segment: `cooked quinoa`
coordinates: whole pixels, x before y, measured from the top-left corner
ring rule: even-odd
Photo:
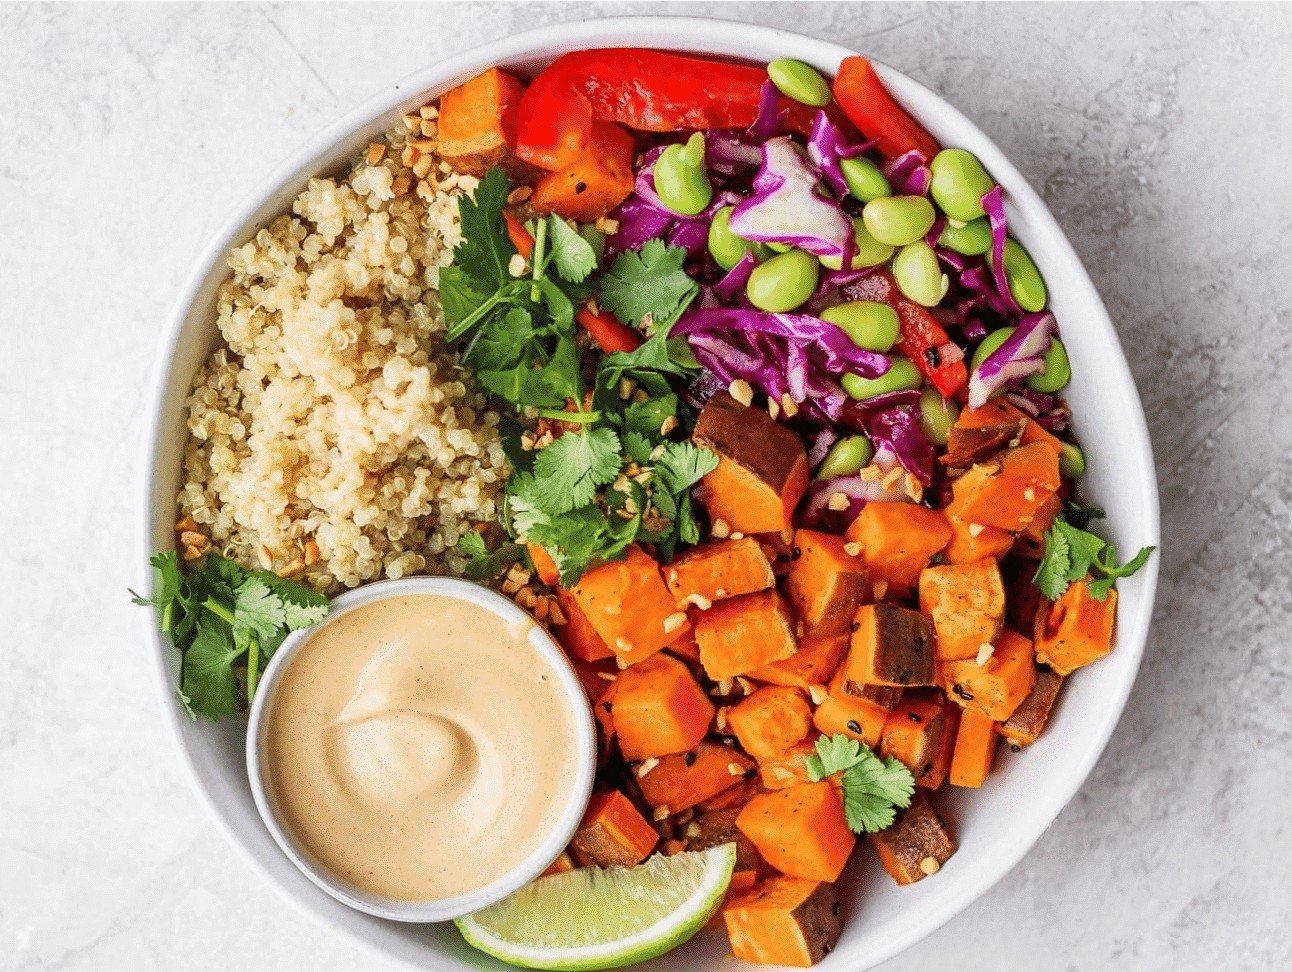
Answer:
[[[404,129],[369,148],[344,180],[314,179],[285,214],[228,255],[232,276],[219,291],[217,324],[224,343],[197,372],[188,405],[190,434],[179,506],[214,546],[249,567],[269,566],[324,591],[418,573],[459,573],[464,562],[453,550],[463,532],[497,518],[500,492],[509,470],[497,433],[498,417],[443,340],[444,325],[435,286],[459,234],[456,196],[476,183],[468,176],[445,175],[434,156],[407,144],[412,137]]]

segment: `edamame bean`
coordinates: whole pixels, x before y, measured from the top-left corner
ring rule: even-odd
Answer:
[[[878,167],[862,155],[857,157],[840,160],[840,169],[850,194],[865,204],[877,198],[892,196],[891,185]]]
[[[1004,271],[1011,293],[1018,304],[1024,311],[1037,312],[1044,308],[1047,298],[1047,291],[1042,277],[1033,260],[1024,248],[1012,238],[1008,238],[1005,243],[1004,252]],[[989,252],[989,261],[994,269],[994,261]]]
[[[1058,460],[1059,470],[1062,476],[1073,480],[1078,479],[1084,474],[1086,467],[1085,457],[1081,449],[1074,444],[1064,443],[1061,447]]]
[[[921,393],[920,400],[919,423],[926,436],[936,445],[946,445],[949,429],[954,425],[959,415],[959,406],[952,400],[946,399],[935,388],[925,388]]]
[[[818,108],[823,107],[831,101],[832,95],[830,86],[814,68],[802,61],[793,59],[778,59],[768,64],[767,69],[769,77],[780,92],[787,97],[804,104]]]
[[[919,388],[923,378],[917,367],[908,359],[902,356],[889,358],[890,364],[888,370],[881,376],[871,379],[864,378],[855,374],[846,374],[839,381],[846,393],[855,399],[861,401],[889,392]]]
[[[970,370],[972,372],[977,370],[986,358],[996,351],[1014,332],[1015,328],[1006,327],[991,332],[984,337],[972,356]]]
[[[599,268],[603,262],[606,245],[606,234],[597,229],[594,224],[581,224],[578,228],[578,233],[591,247],[595,255],[596,263]]]
[[[801,250],[792,250],[786,253],[773,256],[753,270],[746,287],[747,297],[756,308],[771,312],[787,312],[800,306],[810,298],[817,287],[820,265],[815,257]]]
[[[820,480],[855,474],[871,462],[874,452],[872,444],[865,435],[853,435],[840,440],[833,445],[819,467],[816,475]]]
[[[873,301],[859,300],[833,306],[821,312],[821,319],[834,324],[844,331],[859,348],[878,352],[886,352],[897,342],[900,332],[900,323],[896,311],[886,304]]]
[[[895,251],[894,247],[880,243],[867,230],[863,220],[859,218],[853,218],[855,251],[850,266],[854,270],[880,265],[887,262]],[[843,260],[838,256],[822,256],[819,262],[828,269],[839,271]]]
[[[1037,391],[1045,393],[1054,393],[1066,386],[1071,377],[1071,369],[1069,359],[1065,348],[1059,339],[1053,337],[1043,359],[1044,366],[1042,371],[1029,376],[1027,380],[1028,386]]]
[[[732,269],[746,253],[753,253],[755,259],[761,262],[769,254],[764,244],[748,241],[738,236],[729,229],[729,220],[735,206],[727,206],[717,211],[711,223],[708,236],[708,249],[715,262],[726,271]]]
[[[963,255],[980,255],[991,251],[992,237],[988,220],[983,216],[959,226],[948,222],[939,237],[939,244]]]
[[[865,205],[862,215],[865,226],[876,241],[895,247],[907,245],[923,237],[934,224],[935,212],[929,200],[921,196],[890,196],[873,199]]]
[[[925,241],[920,239],[901,248],[892,262],[892,276],[904,296],[925,307],[935,307],[945,295],[949,287],[949,277],[943,272],[934,249]]]
[[[704,164],[705,142],[703,133],[696,131],[684,145],[676,144],[668,146],[656,161],[653,174],[655,190],[666,207],[676,213],[689,216],[698,214],[708,206],[712,198],[712,187]]]
[[[981,203],[982,196],[991,191],[995,184],[975,155],[963,149],[949,148],[939,152],[930,163],[931,174],[930,193],[937,204],[949,218],[962,222],[967,222],[986,215]]]

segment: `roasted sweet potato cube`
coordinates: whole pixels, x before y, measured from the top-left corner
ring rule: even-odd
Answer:
[[[853,696],[830,693],[817,707],[813,715],[813,724],[824,735],[843,734],[862,742],[871,747],[878,746],[889,713],[887,709],[866,699]]]
[[[459,172],[482,178],[492,167],[501,166],[514,178],[529,182],[538,172],[516,157],[513,151],[516,137],[516,110],[526,85],[514,75],[498,68],[491,68],[443,95],[440,102],[437,139],[439,155]]]
[[[566,872],[575,869],[576,865],[569,852],[563,852],[541,873],[540,877],[550,876]]]
[[[731,708],[727,715],[727,722],[743,750],[759,761],[777,758],[791,747],[803,741],[812,729],[812,711],[805,696],[799,689],[782,686],[767,686],[759,689]]]
[[[954,498],[943,511],[952,532],[951,539],[941,552],[949,564],[958,564],[990,558],[998,559],[1006,555],[1015,544],[1015,535],[1007,530],[967,521],[961,517],[959,511],[964,503]]]
[[[933,772],[949,731],[948,721],[941,702],[931,696],[908,694],[890,714],[884,724],[880,744],[880,753],[884,756],[893,756],[905,765],[918,780]]]
[[[934,684],[936,638],[932,623],[924,614],[893,604],[862,605],[855,617],[849,653],[842,667],[843,678],[864,685],[917,686]]]
[[[1045,727],[1065,677],[1047,667],[1038,668],[1035,682],[1032,689],[1009,718],[999,725],[999,731],[1013,747],[1022,747],[1034,743]]]
[[[869,836],[885,870],[901,885],[911,884],[937,872],[956,851],[957,846],[944,823],[925,797],[917,791],[909,807],[899,812],[893,825],[884,830]]]
[[[754,669],[748,674],[753,679],[771,684],[791,686],[807,690],[812,686],[827,684],[839,668],[848,651],[850,634],[827,637],[806,637],[799,639],[797,651],[787,659]]]
[[[846,671],[841,666],[829,684],[829,690],[832,695],[849,696],[864,700],[890,712],[896,708],[902,697],[903,689],[897,686],[879,685],[860,683],[846,677]]]
[[[698,813],[742,807],[754,796],[763,791],[763,786],[757,773],[751,774],[746,772],[744,779],[712,796],[699,802],[694,805]]]
[[[696,627],[696,639],[700,647],[701,661],[708,677],[717,681],[748,673],[763,666],[789,658],[796,652],[796,645],[788,606],[778,592],[771,590],[722,601],[700,614]]]
[[[926,568],[922,573],[919,584],[919,599],[921,611],[930,616],[936,633],[936,654],[939,661],[976,657],[983,645],[994,643],[1002,631],[1006,607],[1005,591],[997,561],[988,559],[962,564],[950,564]]]
[[[810,782],[806,766],[806,760],[815,750],[815,740],[819,735],[814,732],[811,737],[793,746],[773,759],[759,760],[759,772],[764,787],[768,790],[782,789],[798,783]]]
[[[732,747],[706,740],[688,752],[660,757],[655,765],[637,779],[645,803],[655,808],[666,807],[671,815],[705,801],[757,774],[754,762],[745,755]]]
[[[608,562],[586,572],[571,590],[571,595],[595,632],[615,653],[618,658],[628,664],[638,663],[683,637],[690,627],[689,622],[673,623],[677,610],[675,600],[663,581],[656,561],[639,547],[632,546],[622,560]]]
[[[711,518],[724,520],[734,532],[754,533],[775,533],[789,527],[793,511],[807,488],[809,469],[804,445],[796,434],[770,417],[764,410],[742,405],[726,392],[719,392],[706,403],[697,420],[692,441],[717,453],[720,465],[702,479],[698,493]]]
[[[1058,489],[1060,484],[1057,453],[1046,442],[1036,442],[1008,450],[989,463],[975,466],[955,481],[952,487],[954,498],[959,501],[959,514],[964,521],[1020,532],[1029,525]]]
[[[963,409],[958,417],[955,427],[962,430],[1005,425],[1012,425],[1017,429],[1021,427],[1021,433],[1006,443],[1009,448],[1044,441],[1058,454],[1062,448],[1062,442],[1037,422],[1003,399],[995,397],[977,409]]]
[[[967,428],[957,425],[948,430],[946,451],[940,458],[940,462],[950,468],[967,468],[976,463],[984,462],[1002,450],[1019,443],[1025,423],[1021,416],[1018,421],[1009,421]]]
[[[868,571],[861,559],[848,553],[844,539],[835,535],[800,528],[795,534],[791,563],[784,581],[784,589],[806,636],[827,636],[847,633],[857,607],[871,599],[871,585]]]
[[[955,740],[950,769],[950,781],[953,786],[972,788],[982,787],[993,765],[998,743],[997,724],[984,714],[972,709],[965,709],[962,713]]]
[[[756,885],[758,876],[757,871],[735,869],[733,873],[723,903],[706,924],[705,928],[711,930],[726,929],[724,910],[728,904],[752,891]]]
[[[684,662],[665,654],[657,654],[623,671],[617,680],[612,709],[615,730],[624,758],[634,761],[693,749],[704,737],[715,714],[715,707]]]
[[[930,765],[915,778],[916,786],[929,790],[938,790],[946,783],[950,775],[955,743],[963,710],[938,693],[939,701],[943,709],[944,727],[941,746]]]
[[[562,217],[580,222],[592,222],[604,216],[631,193],[634,179],[633,171],[634,145],[632,136],[616,123],[594,122],[587,151],[575,159],[569,168],[544,174],[534,186],[530,204],[539,213],[553,212]]]
[[[1090,595],[1088,582],[1082,581],[1072,584],[1056,602],[1041,600],[1035,620],[1035,643],[1037,660],[1048,665],[1060,674],[1066,675],[1107,655],[1112,651],[1118,593],[1112,588],[1103,601],[1097,601]]]
[[[774,586],[775,580],[770,563],[759,542],[753,537],[717,540],[689,550],[677,557],[663,572],[670,590],[680,605],[694,604],[701,607],[726,598],[762,591]]]
[[[727,903],[722,912],[733,952],[737,958],[753,963],[797,967],[810,967],[823,959],[835,947],[841,931],[840,909],[831,884],[782,876],[769,878],[748,893]]]
[[[931,558],[945,547],[953,535],[943,513],[913,503],[897,502],[875,502],[867,504],[846,531],[846,539],[860,544],[862,559],[873,581],[881,581],[887,586],[890,596],[903,597],[915,589],[921,571],[929,564]]]
[[[763,859],[786,875],[822,881],[834,881],[841,872],[855,844],[855,837],[847,824],[842,802],[834,787],[826,781],[796,785],[755,796],[741,811],[737,819],[737,826],[752,842]]]
[[[553,626],[553,633],[568,655],[588,662],[592,662],[613,657],[615,653],[597,633],[588,620],[586,615],[569,592],[562,591],[559,595],[559,604],[566,619],[566,624]]]
[[[977,709],[998,723],[1007,720],[1029,694],[1036,678],[1032,641],[1007,628],[996,643],[992,656],[980,666],[976,659],[941,662],[941,675],[949,697],[963,707]]]
[[[659,838],[657,832],[625,795],[616,789],[593,795],[581,822],[571,841],[570,850],[583,866],[632,866],[644,860],[654,848]]]
[[[735,824],[741,808],[735,807],[699,814],[685,830],[689,848],[693,850],[703,850],[731,842],[736,844],[737,855],[735,871],[756,871],[762,862],[754,846]]]

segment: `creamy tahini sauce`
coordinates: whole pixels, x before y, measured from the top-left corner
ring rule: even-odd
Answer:
[[[553,668],[527,640],[530,624],[517,629],[478,605],[429,593],[385,600],[352,610],[318,627],[284,670],[269,701],[265,755],[269,791],[285,827],[322,866],[365,891],[403,900],[436,900],[479,889],[519,865],[555,827],[573,786],[577,761],[577,738],[573,715]]]

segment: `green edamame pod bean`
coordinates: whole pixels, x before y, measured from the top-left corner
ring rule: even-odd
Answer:
[[[986,358],[1000,347],[1014,332],[1015,328],[1011,327],[1006,327],[991,332],[983,338],[971,358],[970,371],[976,371]]]
[[[958,226],[947,223],[939,237],[939,244],[963,255],[980,255],[990,251],[992,243],[990,225],[986,218],[982,217]]]
[[[891,186],[879,167],[863,156],[839,160],[840,168],[850,194],[865,204],[875,199],[892,195]]]
[[[768,64],[767,69],[769,77],[780,92],[787,97],[804,104],[814,107],[823,107],[831,101],[832,95],[831,88],[819,72],[803,61],[792,59],[778,59]]]
[[[855,474],[871,462],[874,452],[870,439],[863,435],[855,435],[841,439],[832,446],[819,468],[816,475],[820,480]]]
[[[846,374],[839,380],[846,393],[855,399],[862,401],[889,392],[918,388],[922,382],[922,376],[918,368],[908,359],[902,356],[891,357],[888,370],[878,378],[868,379],[855,374]]]
[[[887,352],[896,342],[900,334],[900,322],[896,311],[886,304],[873,301],[859,300],[836,305],[821,312],[821,319],[834,324],[844,331],[859,348],[878,352]]]
[[[893,259],[892,268],[893,277],[901,292],[909,299],[925,307],[933,307],[940,303],[949,288],[949,278],[943,271],[936,254],[926,241],[920,239],[901,248]]]
[[[994,183],[976,156],[964,149],[948,148],[939,152],[930,163],[931,178],[930,193],[936,203],[949,218],[964,223],[986,215],[981,203],[982,196],[994,189]]]
[[[732,232],[729,227],[729,220],[735,206],[725,206],[716,213],[711,223],[708,236],[708,249],[717,264],[725,270],[731,270],[746,253],[751,253],[760,262],[768,256],[768,248],[762,244],[745,240]]]
[[[946,445],[949,429],[954,425],[959,415],[959,407],[953,400],[945,399],[935,388],[925,388],[921,393],[919,405],[919,423],[926,436],[936,445]]]
[[[923,196],[888,196],[874,199],[866,204],[862,213],[864,224],[875,240],[894,247],[907,245],[923,237],[931,229],[936,217],[932,204]]]
[[[746,287],[747,297],[756,308],[771,312],[787,312],[799,307],[811,297],[817,286],[819,274],[819,263],[815,257],[801,250],[792,250],[786,253],[773,256],[753,270]]]
[[[1063,477],[1074,480],[1079,478],[1084,474],[1086,467],[1085,457],[1081,449],[1074,444],[1064,443],[1061,447],[1058,460],[1059,471]]]
[[[580,224],[577,230],[579,234],[591,247],[594,253],[597,266],[600,267],[603,263],[607,238],[605,233],[597,229],[594,224]]]
[[[1066,386],[1071,377],[1070,362],[1065,348],[1059,339],[1053,337],[1043,359],[1044,366],[1042,371],[1029,376],[1027,380],[1028,386],[1037,391],[1047,393],[1054,393]]]
[[[1008,238],[1005,243],[1004,252],[1004,271],[1012,296],[1022,309],[1029,312],[1038,312],[1044,308],[1047,300],[1047,290],[1039,270],[1026,250],[1012,238]],[[989,252],[989,261],[994,268],[994,263]]]
[[[654,182],[656,191],[664,205],[674,212],[687,216],[696,215],[707,207],[712,198],[712,187],[704,164],[705,142],[703,133],[696,131],[684,145],[675,144],[667,147],[656,161],[654,169]]]
[[[863,219],[853,218],[855,251],[851,263],[851,269],[856,270],[886,263],[893,255],[895,248],[877,241],[866,228]],[[819,262],[828,269],[839,270],[842,264],[841,256],[822,256]]]
[[[793,249],[792,245],[784,243],[772,241],[765,244],[766,247],[771,251],[775,253],[786,253]]]

